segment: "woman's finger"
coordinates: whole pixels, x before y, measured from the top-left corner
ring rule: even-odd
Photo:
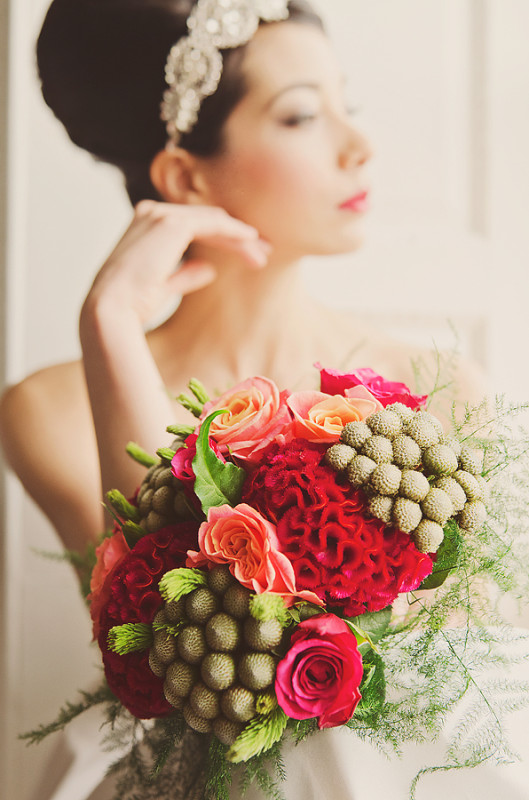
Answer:
[[[170,293],[185,295],[193,292],[205,287],[214,281],[217,273],[213,265],[205,261],[194,259],[190,259],[183,264],[176,272],[167,279],[167,288]]]

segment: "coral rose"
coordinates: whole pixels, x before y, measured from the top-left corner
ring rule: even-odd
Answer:
[[[369,368],[362,368],[349,373],[342,373],[336,370],[320,368],[322,366],[316,363],[316,367],[320,369],[321,385],[321,391],[332,393],[345,393],[353,387],[362,386],[366,387],[374,397],[380,401],[383,407],[399,402],[413,409],[416,409],[425,405],[428,395],[421,396],[412,394],[406,384],[387,380]]]
[[[338,440],[345,425],[350,422],[362,420],[382,408],[381,404],[376,400],[366,388],[361,386],[347,391],[345,396],[341,394],[330,395],[323,392],[307,391],[291,394],[286,403],[292,412],[294,418],[289,429],[289,438],[303,438],[312,442],[332,443]]]
[[[187,565],[193,567],[202,567],[209,562],[227,564],[231,572],[239,583],[258,594],[270,592],[282,595],[288,601],[296,596],[321,605],[319,598],[312,592],[297,593],[294,572],[291,562],[279,549],[275,526],[249,505],[239,504],[233,508],[227,505],[210,508],[207,521],[200,526],[198,537],[200,552],[189,551]]]
[[[96,563],[92,572],[90,583],[90,594],[87,599],[90,605],[90,613],[93,624],[93,637],[97,640],[99,633],[99,619],[102,610],[109,598],[111,576],[119,563],[131,551],[121,531],[116,527],[115,533],[103,541],[96,549]]]
[[[229,451],[232,456],[252,462],[258,459],[258,455],[263,448],[280,436],[292,418],[285,402],[288,392],[280,393],[275,383],[265,377],[253,377],[238,385],[213,402],[207,403],[201,416],[201,421],[215,410],[227,409],[225,413],[214,419],[210,428],[210,435],[220,446],[222,451]]]
[[[278,702],[283,711],[290,717],[298,720],[317,717],[319,729],[342,725],[351,718],[361,697],[359,688],[363,675],[362,659],[358,650],[356,638],[344,621],[332,614],[326,614],[313,617],[299,624],[293,634],[290,648],[277,667],[275,689]]]

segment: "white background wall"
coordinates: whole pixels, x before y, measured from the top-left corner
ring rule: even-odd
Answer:
[[[464,348],[486,367],[493,387],[517,399],[529,398],[526,350],[529,339],[528,306],[529,118],[529,1],[519,0],[321,0],[330,31],[350,80],[350,102],[362,109],[357,122],[373,140],[377,155],[372,167],[375,192],[370,241],[361,254],[310,267],[308,279],[331,302],[372,314],[405,338],[428,345],[434,335],[441,346],[451,338],[444,320],[453,318],[461,333]],[[3,15],[9,10],[10,71],[0,79],[0,103],[9,87],[8,127],[7,211],[0,208],[9,235],[5,243],[5,342],[1,364],[9,383],[46,364],[77,357],[77,312],[94,272],[131,214],[116,175],[73,148],[40,99],[33,69],[33,45],[47,2],[42,0],[0,0]],[[9,477],[6,485],[3,594],[4,764],[1,770],[7,799],[28,800],[39,779],[39,770],[55,743],[28,752],[14,739],[16,733],[52,716],[59,704],[93,676],[96,654],[88,648],[89,624],[68,568],[36,556],[32,549],[58,550],[58,542],[46,522]]]

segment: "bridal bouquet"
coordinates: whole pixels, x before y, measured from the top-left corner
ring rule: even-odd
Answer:
[[[267,377],[250,378],[212,402],[197,380],[189,383],[193,395],[178,398],[197,418],[196,426],[172,426],[173,446],[159,450],[156,459],[130,444],[129,453],[148,468],[144,481],[132,500],[113,490],[106,498],[116,521],[113,532],[98,546],[88,601],[109,691],[98,698],[113,704],[113,721],[127,709],[134,726],[144,729],[128,763],[138,783],[138,747],[150,747],[156,775],[182,746],[179,739],[191,736],[206,756],[203,772],[207,796],[226,798],[233,764],[242,764],[248,781],[256,779],[265,791],[274,792],[266,761],[280,763],[281,745],[290,736],[297,742],[316,730],[346,725],[364,737],[394,745],[433,733],[448,708],[466,694],[475,678],[463,658],[473,647],[493,653],[498,642],[498,632],[474,624],[485,605],[487,577],[508,584],[510,574],[502,567],[513,546],[496,535],[487,518],[491,478],[503,461],[486,439],[445,430],[438,418],[426,410],[429,397],[413,395],[405,385],[387,381],[367,368],[348,374],[321,368],[319,391],[281,392]],[[474,742],[466,759],[470,765],[491,755]],[[479,592],[468,589],[475,578],[482,582]]]

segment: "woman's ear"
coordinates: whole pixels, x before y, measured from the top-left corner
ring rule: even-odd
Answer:
[[[154,157],[150,167],[150,177],[154,186],[164,201],[183,204],[207,203],[207,191],[197,168],[196,160],[192,154],[181,148],[176,147],[162,150]]]

